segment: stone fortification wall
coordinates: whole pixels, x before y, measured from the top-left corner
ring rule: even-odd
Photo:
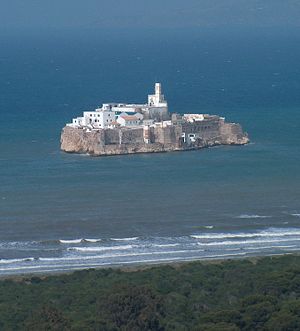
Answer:
[[[190,134],[190,133],[199,135],[204,140],[206,140],[214,138],[219,136],[220,134],[220,126],[222,125],[222,121],[219,119],[207,119],[209,120],[197,121],[196,121],[192,123],[186,122],[182,124],[182,131],[186,133],[186,134]]]
[[[108,129],[104,130],[100,130],[104,132],[104,141],[103,145],[114,145],[119,144],[120,140],[120,136],[119,131],[121,130],[117,129]]]
[[[119,130],[121,137],[120,142],[121,140],[121,144],[143,144],[144,142],[144,135],[143,128],[132,128],[130,129],[124,128],[119,129]]]
[[[150,129],[151,133],[151,142],[160,143],[160,144],[169,145],[175,145],[176,147],[180,147],[180,143],[182,134],[182,128],[181,126],[177,126],[171,125],[173,126],[162,127],[156,126],[158,127],[153,127]]]
[[[86,153],[93,155],[113,155],[139,153],[160,152],[195,149],[223,144],[226,145],[230,144],[241,145],[248,143],[249,141],[248,135],[244,132],[239,124],[231,123],[225,123],[223,119],[219,118],[213,118],[208,120],[191,123],[185,122],[181,124],[163,127],[158,126],[149,128],[149,143],[144,143],[144,131],[142,127],[132,128],[103,129],[91,131],[84,129],[66,126],[62,131],[61,138],[61,149],[67,152]],[[196,133],[196,140],[183,143],[182,132],[188,133]]]
[[[61,149],[66,152],[75,153],[86,153],[99,156],[104,155],[110,155],[131,154],[140,153],[163,152],[177,150],[177,144],[170,144],[166,145],[154,142],[149,144],[144,143],[143,132],[143,128],[133,129],[112,129],[89,131],[82,129],[74,128],[66,126],[62,131],[61,138]],[[116,143],[119,136],[121,134],[122,144]]]
[[[101,130],[101,131],[104,136],[103,144],[106,145],[128,144],[144,143],[143,132],[143,128],[116,128],[114,129],[109,129]]]

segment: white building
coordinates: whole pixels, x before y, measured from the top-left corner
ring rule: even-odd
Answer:
[[[134,115],[123,115],[118,117],[117,122],[122,126],[136,126],[140,125],[141,121],[138,116]]]
[[[76,117],[78,118],[73,118],[72,123],[68,123],[67,126],[78,127],[79,127],[83,126],[84,118],[85,117]]]
[[[101,108],[98,108],[93,111],[86,111],[83,113],[83,117],[78,117],[73,119],[72,123],[67,124],[68,126],[77,127],[87,127],[97,129],[103,129],[109,127],[113,127],[116,121],[122,125],[139,125],[143,118],[148,119],[152,119],[156,121],[160,121],[168,119],[168,105],[162,92],[161,83],[155,83],[155,94],[151,95],[148,95],[148,103],[143,104],[111,103],[104,103]],[[138,120],[134,119],[129,120],[119,119],[124,113],[126,113],[126,116],[137,116]]]
[[[145,113],[150,118],[154,119],[158,121],[167,120],[169,117],[168,109],[168,105],[162,92],[161,84],[156,82],[155,87],[155,94],[151,95],[148,95],[148,102],[147,106],[143,109]]]
[[[106,111],[101,109],[97,109],[94,111],[87,111],[83,113],[83,119],[84,117],[83,124],[85,126],[91,126],[94,128],[105,128],[110,126],[113,124],[111,123],[115,121],[115,113],[112,111]]]
[[[151,95],[148,95],[148,106],[153,107],[167,107],[167,101],[166,101],[162,92],[161,84],[160,83],[156,83],[155,86],[155,94]]]
[[[154,118],[161,120],[164,120],[168,118],[168,105],[162,92],[162,88],[160,83],[155,83],[155,94],[148,95],[148,102],[144,104],[128,103],[107,103],[103,104],[102,109],[105,110],[109,110],[121,113],[123,112],[130,113],[138,113],[147,114],[147,117]]]
[[[111,127],[113,122],[115,122],[115,112],[102,110],[103,109],[99,108],[94,111],[87,111],[83,112],[83,117],[80,117],[74,118],[71,124],[67,124],[70,126],[77,127],[86,127],[98,129],[103,128]]]

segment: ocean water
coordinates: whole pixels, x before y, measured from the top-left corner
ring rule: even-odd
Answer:
[[[243,34],[207,31],[190,35],[178,34],[175,38],[171,33],[164,35],[99,35],[95,33],[72,35],[1,36],[0,67],[0,105],[1,121],[0,146],[0,275],[67,270],[89,267],[201,259],[226,258],[290,253],[300,250],[300,156],[299,152],[300,130],[300,51],[299,34],[290,32],[273,33],[264,31]],[[92,109],[104,102],[144,102],[157,80],[161,82],[172,112],[204,112],[225,116],[227,120],[241,123],[251,138],[251,144],[241,147],[219,147],[197,151],[95,158],[85,155],[65,154],[59,150],[60,131],[64,124],[86,109]]]

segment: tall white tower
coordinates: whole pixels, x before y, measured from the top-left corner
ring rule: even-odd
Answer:
[[[155,94],[153,95],[148,95],[148,104],[149,106],[162,107],[160,106],[165,107],[167,106],[167,102],[165,101],[164,96],[162,93],[161,83],[155,83]]]
[[[155,93],[156,99],[160,101],[161,99],[161,83],[155,83]]]

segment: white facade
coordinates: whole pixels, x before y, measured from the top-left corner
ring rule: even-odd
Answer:
[[[97,109],[94,111],[87,111],[83,112],[83,117],[80,117],[74,118],[71,124],[67,124],[68,126],[77,127],[86,127],[98,129],[102,128],[103,129],[109,127],[111,127],[115,121],[116,115],[115,117],[115,112],[111,111],[105,111],[101,109]]]
[[[141,121],[137,116],[133,115],[129,115],[125,116],[119,116],[117,120],[118,123],[122,126],[136,126],[140,125]]]
[[[78,118],[74,118],[72,121],[72,125],[71,123],[70,125],[77,127],[76,126],[80,127],[78,126],[83,126],[84,117],[76,117]]]
[[[96,111],[84,112],[83,115],[83,119],[84,117],[83,124],[85,126],[90,126],[96,128],[105,128],[111,126],[112,124],[115,120],[115,113],[112,111],[106,111],[99,109],[94,110]]]

